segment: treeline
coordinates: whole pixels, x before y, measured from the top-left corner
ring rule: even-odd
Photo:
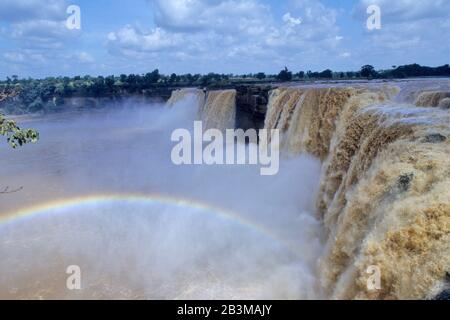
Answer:
[[[396,67],[388,70],[376,70],[373,66],[367,65],[362,67],[359,71],[335,72],[329,69],[319,72],[305,71],[293,72],[285,68],[277,74],[266,74],[262,72],[254,74],[239,75],[210,73],[206,75],[193,74],[176,75],[178,74],[164,75],[157,70],[144,74],[133,74],[116,76],[98,77],[87,76],[64,77],[50,77],[43,79],[21,79],[17,76],[8,77],[5,81],[0,81],[0,90],[17,92],[14,97],[3,102],[0,106],[6,113],[22,113],[51,112],[60,110],[64,105],[64,99],[72,97],[111,97],[138,94],[149,95],[162,88],[193,87],[200,87],[223,88],[246,83],[252,84],[263,83],[293,81],[338,80],[367,79],[384,79],[432,76],[450,76],[450,66],[446,65],[434,68],[414,64]]]
[[[213,73],[207,75],[193,74],[178,75],[174,74],[168,76],[160,74],[159,70],[155,70],[145,74],[134,74],[115,76],[111,75],[106,77],[101,76],[95,77],[87,75],[86,76],[64,77],[49,77],[42,79],[21,79],[17,76],[7,77],[6,81],[0,81],[0,90],[17,92],[13,98],[3,101],[0,107],[7,113],[21,114],[21,113],[50,112],[59,111],[64,105],[64,99],[74,97],[119,97],[136,94],[151,95],[159,89],[166,88],[172,88],[192,86],[198,87],[219,86],[225,86],[234,82],[229,79],[234,75],[215,74]]]
[[[329,69],[327,69],[321,72],[303,71],[296,73],[291,72],[286,68],[279,73],[276,78],[281,81],[306,80],[310,79],[315,80],[325,79],[330,80],[334,79],[337,80],[360,79],[399,79],[415,77],[443,77],[450,76],[450,68],[448,64],[437,67],[431,67],[421,66],[417,64],[398,66],[393,66],[392,69],[386,70],[376,70],[372,65],[366,65],[361,67],[360,71],[354,72],[355,71],[343,72],[334,72]]]

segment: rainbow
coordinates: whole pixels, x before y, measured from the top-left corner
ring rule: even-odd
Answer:
[[[158,204],[181,208],[195,209],[198,213],[214,215],[223,220],[234,223],[255,231],[262,235],[275,241],[288,249],[295,254],[299,256],[300,252],[296,252],[294,246],[279,238],[263,226],[243,218],[234,212],[230,210],[197,201],[180,198],[171,197],[158,194],[98,194],[58,200],[37,205],[21,209],[17,211],[4,214],[0,214],[0,227],[12,224],[17,222],[21,222],[35,218],[57,214],[62,211],[67,211],[73,209],[80,209],[93,206],[117,204],[124,205],[128,204],[133,205],[151,205]]]

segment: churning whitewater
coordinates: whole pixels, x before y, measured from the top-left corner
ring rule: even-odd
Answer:
[[[193,130],[193,123],[202,113],[197,95],[188,94],[165,105],[137,106],[129,104],[119,110],[57,115],[52,119],[30,119],[41,134],[40,142],[18,153],[4,149],[0,158],[5,171],[4,178],[11,186],[24,186],[23,191],[2,198],[0,221],[0,251],[3,257],[0,262],[0,298],[64,299],[124,299],[282,299],[316,298],[321,295],[315,274],[315,263],[322,249],[320,223],[314,216],[314,193],[318,191],[320,164],[313,156],[304,155],[282,162],[277,176],[261,176],[259,166],[175,166],[171,160],[171,133],[178,128]],[[208,111],[205,119],[220,115],[216,122],[226,128],[234,108],[233,96],[226,92],[209,99],[205,109],[220,109],[221,104],[230,109],[220,113]],[[69,276],[66,272],[69,266],[78,266],[81,271],[81,290],[67,290],[66,281]]]
[[[323,166],[319,192],[316,205],[317,216],[324,224],[326,236],[325,250],[319,261],[317,273],[327,297],[341,299],[421,299],[433,297],[445,287],[450,264],[450,164],[448,155],[450,151],[450,113],[445,103],[450,87],[449,80],[426,80],[348,87],[320,87],[282,88],[275,90],[271,94],[266,122],[267,128],[278,128],[285,134],[282,146],[287,154],[309,153],[322,160]],[[381,272],[381,289],[372,291],[367,290],[370,266],[376,266]],[[443,87],[447,94],[428,88]]]
[[[206,128],[234,129],[236,114],[236,90],[205,91],[188,89],[174,91],[166,105],[139,106],[126,104],[122,109],[57,115],[50,119],[29,119],[41,133],[41,142],[21,151],[1,150],[0,161],[9,185],[25,189],[2,199],[0,219],[0,298],[49,298],[226,299],[230,298],[253,299],[429,299],[444,289],[450,262],[450,137],[449,81],[429,79],[381,83],[321,84],[279,87],[270,92],[264,129],[280,129],[281,160],[278,175],[261,177],[258,167],[241,165],[227,166],[176,166],[170,160],[172,130],[180,128],[193,129],[194,120],[202,120]],[[82,291],[66,290],[67,266],[79,266],[82,273]],[[369,268],[374,266],[381,271],[381,289],[368,290]]]

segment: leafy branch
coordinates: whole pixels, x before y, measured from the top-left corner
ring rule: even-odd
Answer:
[[[17,125],[15,121],[11,120],[7,120],[4,115],[0,112],[0,136],[5,136],[7,139],[7,141],[12,148],[16,148],[30,142],[33,143],[37,142],[39,138],[39,133],[32,129],[22,129]],[[16,96],[19,92],[16,90],[8,91],[10,90],[2,90],[0,93],[0,102],[9,98]]]
[[[21,129],[14,121],[6,119],[3,114],[0,113],[0,135],[6,137],[9,144],[12,148],[16,148],[23,145],[27,143],[36,143],[39,138],[39,133],[32,129]]]
[[[23,145],[27,143],[34,143],[38,141],[39,137],[39,133],[32,129],[22,129],[17,125],[15,121],[11,120],[7,120],[4,115],[0,112],[0,136],[5,136],[9,144],[12,148],[16,148]],[[0,102],[6,99],[17,95],[17,91],[10,92],[4,91],[0,91]],[[2,190],[0,190],[0,194],[9,194],[21,191],[24,188],[22,187],[15,189],[11,189],[8,187],[6,187]]]

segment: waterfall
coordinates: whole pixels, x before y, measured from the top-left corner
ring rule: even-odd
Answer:
[[[188,88],[186,89],[180,89],[172,91],[171,97],[169,99],[166,104],[166,107],[171,108],[183,101],[187,99],[193,99],[195,104],[197,105],[200,110],[205,102],[205,92],[202,90],[197,89],[193,88]]]
[[[417,105],[415,106],[432,107],[444,107],[444,105],[449,105],[447,100],[450,100],[450,92],[430,91],[432,92],[422,92],[418,97],[415,103]],[[443,101],[447,101],[447,103],[445,102]]]
[[[210,129],[218,129],[222,131],[235,128],[236,108],[236,90],[222,90],[210,91],[206,94],[206,98],[203,90],[195,89],[180,89],[172,92],[172,95],[166,104],[167,107],[173,107],[182,101],[194,98],[198,106],[197,120],[203,121],[203,127],[205,130]]]
[[[450,112],[436,108],[419,108],[414,105],[394,102],[396,87],[381,86],[375,87],[321,87],[279,88],[271,91],[265,125],[266,129],[279,128],[282,134],[282,149],[285,154],[311,153],[323,161],[323,172],[320,191],[317,201],[317,214],[323,221],[327,234],[326,250],[319,263],[318,272],[323,287],[330,298],[351,299],[410,299],[431,297],[443,286],[450,262],[450,153]],[[381,272],[382,290],[368,291],[367,285],[370,275],[367,271],[370,266],[377,266]],[[424,94],[418,100],[427,100],[426,105],[438,105],[446,94]]]
[[[265,129],[279,129],[281,134],[281,150],[286,157],[306,153],[313,155],[322,161],[322,174],[316,206],[316,214],[323,222],[327,236],[324,254],[319,262],[317,271],[323,289],[330,298],[349,299],[414,299],[431,297],[445,285],[445,276],[450,264],[450,172],[450,112],[444,108],[449,101],[450,92],[443,90],[429,90],[408,83],[391,85],[378,85],[278,87],[270,92],[265,124]],[[207,92],[206,97],[200,93],[198,119],[203,120],[205,128],[234,128],[236,109],[236,90],[219,90]],[[366,271],[372,266],[378,267],[381,273],[382,290],[368,291],[367,282],[371,274]],[[182,91],[173,93],[172,103],[188,93]]]
[[[209,129],[213,129],[211,128],[222,130],[235,128],[236,104],[236,90],[219,90],[208,92],[206,102],[202,109],[200,113],[200,118],[204,123],[204,128]]]

